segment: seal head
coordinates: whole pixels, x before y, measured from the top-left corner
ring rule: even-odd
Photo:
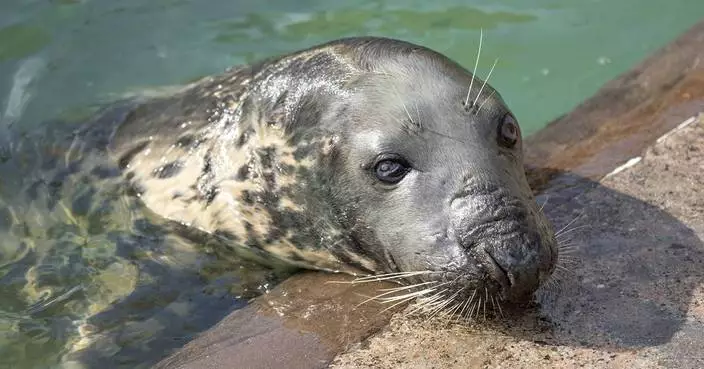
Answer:
[[[552,228],[536,204],[524,174],[520,128],[512,113],[495,90],[443,55],[429,49],[401,41],[381,38],[354,38],[340,40],[255,65],[242,67],[195,84],[179,95],[140,107],[117,131],[111,148],[146,205],[160,215],[229,239],[231,243],[278,257],[305,268],[373,273],[418,272],[413,278],[440,283],[449,297],[466,299],[477,291],[520,301],[533,293],[553,272],[557,258],[557,246]]]

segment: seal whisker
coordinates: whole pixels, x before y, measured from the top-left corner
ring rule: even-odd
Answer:
[[[430,320],[432,318],[438,313],[444,309],[447,306],[453,302],[452,300],[448,298],[444,298],[432,305],[426,312],[428,315],[426,319],[426,321]]]
[[[439,292],[433,295],[426,298],[419,299],[420,306],[429,306],[433,304],[443,297],[444,296],[442,296],[445,291],[445,289],[444,289]]]
[[[541,206],[540,205],[539,212],[542,212],[547,204],[550,198],[550,194],[547,194],[545,200]]]
[[[391,305],[380,311],[379,314],[383,313],[387,311],[412,300],[416,298],[416,296],[411,296],[406,299],[402,300],[399,301],[394,304]]]
[[[451,302],[445,299],[440,299],[439,301],[426,307],[425,311],[426,317],[425,321],[427,322],[430,319],[447,304]]]
[[[480,39],[477,54],[475,61],[475,63],[472,74],[468,91],[464,105],[465,105],[465,108],[469,108],[468,104],[469,104],[470,97],[472,89],[473,83],[476,77],[476,73],[481,53],[483,38],[483,30],[484,29],[480,28]]]
[[[558,259],[563,260],[577,260],[580,258],[577,254],[579,250],[579,249],[576,245],[563,249],[557,249],[559,250]]]
[[[403,295],[394,296],[381,298],[377,299],[384,303],[386,302],[395,301],[401,298],[403,298],[409,296],[421,296],[423,295],[434,291],[442,285],[438,285],[440,286],[436,286],[422,290],[418,291],[410,292]],[[378,297],[389,294],[393,293],[396,291],[393,291],[377,296]],[[369,299],[373,301],[374,298]]]
[[[559,241],[561,237],[563,237],[568,234],[577,230],[589,227],[591,226],[590,224],[586,224],[584,225],[578,226],[568,229],[564,230],[558,234],[555,235],[555,236],[558,240]]]
[[[448,297],[440,304],[437,307],[430,315],[428,319],[429,319],[436,314],[440,312],[446,307],[455,301],[455,297],[465,288],[462,288],[449,297]]]
[[[577,216],[573,219],[566,225],[555,233],[555,238],[563,232],[571,225],[586,213],[583,213]]]
[[[466,301],[460,313],[460,316],[466,318],[465,314],[465,310],[469,307],[474,299],[475,295],[476,295],[477,289],[475,288],[472,294]]]
[[[572,240],[559,240],[557,246],[559,251],[564,251],[577,250],[579,245],[579,243],[575,242]]]
[[[454,304],[452,308],[450,308],[447,312],[447,317],[450,318],[457,315],[456,313],[458,312],[463,304],[462,302],[457,302],[459,303]]]
[[[414,120],[409,111],[399,92],[396,87],[397,86],[392,86],[394,93],[398,99],[405,113],[409,120],[410,124],[418,126],[418,123]]]
[[[434,273],[434,271],[426,271],[398,272],[382,274],[359,277],[351,281],[329,281],[325,283],[347,284],[351,284],[372,282],[389,280],[400,279],[420,275]]]
[[[481,109],[485,103],[491,99],[495,93],[495,90],[492,90],[489,96],[486,98],[485,99],[479,107],[478,107],[476,115],[477,114],[481,111]]]
[[[424,282],[411,285],[398,287],[392,288],[379,289],[379,291],[389,291],[394,292],[403,290],[410,289],[420,286],[439,283],[438,281],[427,281],[429,282]]]
[[[458,301],[460,302],[457,302],[449,308],[445,310],[442,314],[446,316],[446,317],[450,317],[454,315],[460,308],[463,304],[462,301]],[[449,300],[455,302],[458,294],[465,290],[467,286],[465,286],[450,297]]]
[[[501,307],[501,301],[497,301],[497,306],[500,314],[502,318],[506,318],[505,317],[503,313],[503,311]]]
[[[553,293],[556,293],[560,291],[561,287],[561,279],[559,279],[559,276],[555,278],[551,278],[546,284],[546,288]]]
[[[459,304],[455,303],[454,304],[450,304],[437,313],[437,317],[442,323],[447,324],[451,323],[452,321],[452,312],[456,307]]]
[[[580,249],[575,246],[563,250],[559,249],[558,259],[561,261],[575,261],[579,259],[579,257],[577,253]]]
[[[554,271],[550,276],[544,283],[541,289],[550,294],[554,294],[558,293],[561,289],[563,280],[567,277],[574,274],[574,271],[561,265],[562,261],[559,262],[560,267],[556,267]]]
[[[460,309],[458,314],[456,316],[456,322],[458,322],[462,319],[464,318],[464,313],[467,308],[471,299],[468,298],[461,303],[462,308]]]
[[[470,303],[469,307],[470,306],[469,310],[467,312],[464,317],[467,320],[471,320],[475,308],[477,304],[476,300],[475,302],[471,303]]]
[[[474,307],[472,316],[474,316],[474,318],[472,319],[478,320],[482,304],[482,298],[481,293],[479,296],[478,294],[478,299]]]
[[[357,306],[361,306],[361,305],[373,300],[378,300],[384,303],[396,300],[390,300],[390,299],[400,297],[404,297],[410,295],[408,294],[396,296],[392,296],[391,298],[382,298],[382,297],[399,292],[403,290],[411,289],[423,285],[431,284],[436,282],[424,282],[426,283],[413,284],[415,285],[401,287],[392,289],[382,290],[383,291],[388,291],[383,293],[369,298],[358,304]],[[416,293],[423,292],[421,291],[416,291],[410,294]],[[434,290],[434,288],[431,288],[430,291]]]
[[[576,254],[580,251],[581,248],[579,244],[569,244],[571,245],[561,246],[558,245],[558,256],[561,257],[563,256],[573,258],[577,258]]]
[[[409,315],[422,310],[425,310],[427,307],[432,305],[442,298],[444,293],[446,290],[445,288],[437,293],[428,297],[426,297],[418,299],[418,306],[412,310],[409,314]]]
[[[426,289],[402,295],[382,298],[380,298],[376,299],[382,303],[396,302],[395,301],[403,300],[410,297],[412,298],[421,296],[435,291],[437,289],[433,288],[429,288],[431,289]],[[372,299],[367,300],[370,301],[374,299]]]
[[[499,59],[497,57],[494,61],[490,70],[479,91],[476,96],[474,102],[473,100],[472,106],[475,106],[478,99],[481,95],[481,94],[493,72],[494,69]]]
[[[550,277],[550,280],[553,280],[556,284],[560,284],[563,280],[571,276],[575,275],[575,273],[573,269],[567,268],[561,265],[558,267],[556,267],[554,271]]]
[[[423,127],[423,126],[419,109],[418,104],[417,102],[414,102],[414,107],[416,111],[417,121],[418,126],[422,131]]]

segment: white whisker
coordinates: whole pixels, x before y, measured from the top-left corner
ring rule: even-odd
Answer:
[[[329,281],[325,283],[344,284],[351,284],[371,282],[399,279],[420,275],[434,273],[434,271],[414,271],[412,272],[398,272],[383,274],[366,276],[362,277],[358,277],[351,281]]]
[[[469,103],[469,101],[471,93],[474,80],[476,77],[476,73],[481,53],[483,38],[483,29],[480,28],[480,40],[474,67],[472,74],[472,79],[471,79],[469,88],[465,102],[465,106],[466,108]]]
[[[427,307],[432,305],[442,298],[442,294],[445,292],[445,288],[443,290],[431,296],[418,299],[418,305],[411,310],[407,315],[411,315],[419,311],[426,310]]]
[[[438,282],[433,281],[429,282],[425,282],[408,286],[404,286],[396,288],[383,289],[379,291],[387,291],[383,293],[369,298],[358,304],[357,306],[359,306],[373,300],[384,300],[381,302],[386,302],[382,297],[392,294],[397,293],[401,291],[415,288],[423,285],[434,284]],[[400,296],[409,296],[407,294]],[[414,293],[421,291],[411,292]],[[393,297],[398,297],[397,295]]]
[[[564,236],[569,233],[573,232],[573,231],[592,226],[589,224],[585,224],[585,225],[574,227],[570,229],[565,230],[560,233],[555,235],[555,236],[558,240],[559,238]]]
[[[455,298],[463,289],[461,289],[457,291],[452,295],[450,297],[446,298],[444,302],[437,307],[434,312],[430,314],[431,315],[427,318],[429,319],[436,314],[442,310],[453,302]]]
[[[408,297],[418,297],[432,292],[436,290],[436,288],[428,288],[430,289],[426,289],[405,294],[397,296],[388,297],[380,298],[375,298],[378,300],[382,303],[385,303],[392,302],[407,298]],[[370,301],[376,299],[374,298],[367,300]]]
[[[545,207],[547,204],[550,198],[550,194],[546,195],[546,198],[543,204],[540,206],[539,211],[540,212],[542,212]]]
[[[583,213],[577,216],[565,226],[555,233],[555,237],[556,237],[560,234],[572,224],[582,216],[585,214]]]
[[[440,282],[434,281],[427,281],[429,282],[424,282],[406,286],[397,287],[391,288],[379,289],[379,291],[389,291],[394,292],[403,290],[410,289],[421,286],[431,284],[435,284]]]
[[[474,319],[476,319],[475,320],[479,318],[479,314],[481,309],[482,302],[482,298],[480,294],[478,297],[478,299],[475,305],[476,309],[474,312],[476,316]]]
[[[412,300],[416,298],[416,296],[412,296],[404,300],[402,300],[396,303],[391,305],[384,309],[379,312],[379,314],[383,313],[397,306]]]
[[[472,104],[472,106],[476,105],[476,103],[483,90],[492,74],[495,67],[499,59],[497,58],[496,58],[488,74],[481,87]]]
[[[418,103],[414,103],[414,107],[416,112],[417,120],[418,127],[422,130],[423,126],[420,113],[418,106]]]
[[[495,311],[497,307],[499,312],[499,313],[502,318],[506,318],[505,317],[502,310],[500,301],[496,301],[495,304]],[[493,302],[495,300],[493,296],[492,299]]]
[[[481,110],[481,109],[487,101],[489,101],[494,94],[495,94],[495,90],[492,90],[490,94],[482,103],[477,110],[477,115]]]
[[[465,305],[460,313],[460,316],[464,316],[464,313],[467,308],[468,307],[469,307],[474,299],[475,295],[476,295],[477,289],[475,288],[472,294],[466,301]]]
[[[456,315],[456,314],[460,309],[463,304],[460,302],[458,303],[456,303],[452,308],[447,311],[446,316],[449,318]]]

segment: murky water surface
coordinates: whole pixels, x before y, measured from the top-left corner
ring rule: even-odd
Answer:
[[[200,236],[187,239],[175,236],[172,226],[152,217],[120,186],[97,149],[72,146],[62,133],[87,118],[98,104],[221,71],[228,66],[298,49],[337,37],[368,34],[401,38],[435,48],[468,67],[474,64],[480,29],[484,30],[484,46],[478,75],[485,76],[496,57],[499,61],[490,81],[514,110],[527,134],[535,131],[551,119],[566,112],[603,84],[688,28],[704,15],[704,2],[697,0],[636,0],[608,1],[604,0],[402,1],[329,1],[119,0],[4,0],[0,2],[0,144],[13,143],[11,155],[0,154],[0,368],[45,368],[75,358],[96,366],[134,368],[152,362],[269,288],[290,271],[280,268],[266,268],[231,253],[226,246]],[[6,129],[37,132],[24,139],[10,139]],[[89,173],[99,167],[105,173]]]

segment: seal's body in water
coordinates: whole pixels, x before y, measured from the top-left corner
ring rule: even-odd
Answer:
[[[513,116],[496,91],[441,54],[410,43],[382,38],[349,38],[246,66],[236,67],[219,76],[205,78],[172,95],[141,102],[121,119],[85,128],[81,136],[103,136],[109,155],[120,169],[120,175],[148,209],[162,217],[215,236],[230,244],[253,251],[263,258],[277,258],[300,267],[354,273],[403,275],[444,286],[441,292],[451,298],[468,300],[477,290],[511,300],[525,298],[552,274],[557,258],[557,247],[551,227],[536,205],[524,175],[520,131]]]

